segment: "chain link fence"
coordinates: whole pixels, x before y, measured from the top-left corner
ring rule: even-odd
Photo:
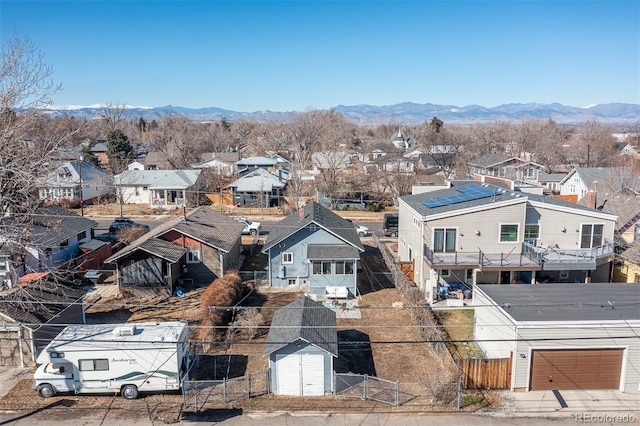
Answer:
[[[254,397],[269,393],[268,370],[266,370],[231,379],[213,380],[185,380],[182,387],[183,401],[183,410],[197,413],[204,410],[219,408],[231,402]]]
[[[443,411],[456,411],[461,409],[463,390],[460,381],[454,382],[400,383],[372,376],[352,373],[336,373],[334,376],[335,390],[334,394],[336,398],[356,398],[364,400],[370,399],[397,407],[404,406],[409,407],[413,406],[422,408],[427,407]]]

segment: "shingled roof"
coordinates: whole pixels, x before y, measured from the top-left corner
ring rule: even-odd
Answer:
[[[323,350],[336,357],[338,356],[336,321],[336,316],[335,312],[310,298],[305,296],[277,310],[274,315],[263,352],[264,357],[298,340],[302,340]]]
[[[86,291],[72,284],[58,280],[53,280],[50,276],[41,278],[27,284],[14,287],[0,294],[0,314],[16,322],[21,323],[33,328],[41,324],[45,324],[57,317],[72,304],[80,302],[85,295]]]
[[[364,252],[364,248],[358,236],[353,223],[345,219],[323,206],[315,202],[311,202],[305,206],[303,212],[296,212],[286,217],[276,224],[269,233],[264,245],[262,252],[267,253],[270,248],[286,239],[301,229],[311,224],[314,224],[337,236],[346,243],[351,245],[361,252]]]
[[[181,217],[165,222],[136,240],[128,246],[109,258],[104,262],[112,262],[134,251],[141,249],[162,257],[167,256],[173,257],[179,253],[175,250],[181,249],[183,254],[186,250],[176,244],[163,240],[161,236],[173,230],[224,252],[229,252],[240,237],[245,225],[206,206],[202,206],[186,214],[186,220]],[[151,243],[151,240],[163,241]]]

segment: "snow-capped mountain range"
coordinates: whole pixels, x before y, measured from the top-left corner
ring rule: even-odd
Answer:
[[[459,124],[517,121],[525,119],[550,119],[562,124],[576,124],[591,120],[595,120],[604,124],[627,126],[640,123],[640,104],[614,103],[593,105],[586,107],[567,106],[557,103],[550,104],[530,103],[524,104],[514,103],[501,105],[494,107],[485,107],[478,105],[470,105],[462,107],[451,105],[422,104],[406,102],[387,106],[361,105],[350,106],[340,105],[335,107],[335,111],[340,113],[356,124],[360,125],[391,124],[417,125],[436,117],[447,123],[461,123]],[[280,112],[267,110],[251,112],[240,112],[213,107],[203,108],[191,108],[168,105],[161,107],[126,106],[123,115],[130,119],[141,117],[147,120],[158,119],[167,114],[184,116],[194,121],[204,122],[221,120],[236,121],[243,119],[252,119],[258,121],[277,121],[288,122],[300,113],[295,111]],[[92,105],[90,106],[50,106],[42,110],[53,115],[68,115],[90,119],[101,117],[106,105]]]

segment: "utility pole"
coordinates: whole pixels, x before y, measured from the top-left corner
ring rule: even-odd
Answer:
[[[82,169],[82,165],[83,157],[81,153],[79,158],[78,165],[78,169],[80,185],[80,202],[81,216],[84,216],[84,210],[83,205],[84,207],[83,190],[83,186]]]

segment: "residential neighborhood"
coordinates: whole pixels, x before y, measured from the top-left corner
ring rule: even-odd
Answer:
[[[630,1],[512,2],[50,2],[1,2],[0,61],[0,425],[285,424],[299,425],[636,424],[640,421],[640,105],[638,101],[639,3]]]
[[[489,402],[490,393],[593,391],[638,395],[640,390],[637,337],[640,327],[637,305],[640,301],[640,257],[637,244],[640,203],[635,191],[640,179],[627,162],[605,167],[574,167],[563,172],[504,151],[473,156],[470,151],[422,145],[420,138],[398,132],[371,148],[316,151],[304,171],[295,152],[250,156],[250,143],[243,144],[242,152],[211,154],[184,164],[184,169],[148,167],[149,150],[130,158],[118,173],[91,163],[67,161],[38,179],[33,212],[27,216],[7,213],[2,220],[2,320],[4,329],[0,353],[2,364],[28,369],[66,324],[89,327],[99,323],[142,328],[146,322],[182,321],[189,327],[189,366],[181,379],[182,410],[197,412],[213,407],[259,406],[276,397],[311,399],[310,406],[345,405],[354,393],[369,404],[411,411],[417,408],[457,412],[504,402]],[[377,186],[348,189],[359,176],[380,180]],[[46,383],[39,395],[56,398],[62,390]],[[122,396],[138,398],[138,386],[126,384]],[[245,390],[233,397],[232,380],[242,384]],[[76,393],[86,393],[83,382],[75,383]],[[392,327],[411,327],[401,336]],[[428,386],[412,384],[417,374]],[[202,387],[206,380],[214,380],[213,387]],[[298,410],[293,399],[288,409]]]

